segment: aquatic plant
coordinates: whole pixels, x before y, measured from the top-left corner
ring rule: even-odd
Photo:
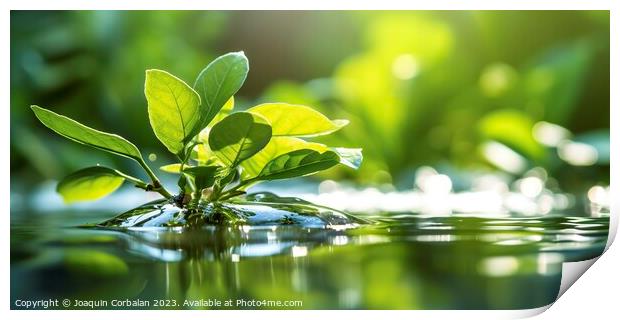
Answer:
[[[249,70],[248,60],[242,51],[219,56],[200,72],[192,86],[166,71],[154,69],[146,71],[145,90],[150,124],[157,138],[179,161],[162,167],[161,170],[179,175],[177,193],[169,192],[144,159],[136,146],[123,137],[91,128],[67,117],[35,105],[31,106],[37,118],[46,126],[60,135],[76,142],[134,160],[143,168],[150,180],[146,181],[112,168],[97,166],[82,169],[67,176],[58,183],[57,191],[67,203],[99,199],[113,192],[126,182],[146,191],[159,193],[171,204],[183,209],[201,211],[204,204],[225,202],[245,194],[248,187],[262,181],[284,179],[310,175],[340,164],[356,169],[360,166],[362,159],[361,149],[335,148],[305,139],[332,133],[348,125],[348,120],[331,120],[309,107],[284,103],[265,103],[234,113],[234,95],[242,86]]]

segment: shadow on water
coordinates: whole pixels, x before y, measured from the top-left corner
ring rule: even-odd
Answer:
[[[418,214],[386,212],[373,217],[371,224],[322,224],[310,219],[302,223],[282,223],[280,213],[250,225],[200,226],[191,228],[150,226],[143,224],[128,228],[88,228],[66,227],[84,224],[85,213],[44,214],[28,213],[13,219],[11,229],[11,299],[62,298],[91,300],[102,299],[150,299],[151,304],[140,308],[163,308],[153,305],[152,299],[170,299],[169,308],[228,308],[209,305],[208,300],[234,300],[230,308],[381,309],[498,309],[533,308],[551,303],[556,297],[560,283],[562,262],[594,258],[601,253],[607,240],[609,217],[568,217],[557,214],[525,218],[488,218],[472,216],[427,216]],[[242,300],[301,301],[301,306],[290,307],[237,305]],[[109,214],[91,212],[87,220],[102,221],[109,218]],[[108,304],[94,308],[117,309]]]

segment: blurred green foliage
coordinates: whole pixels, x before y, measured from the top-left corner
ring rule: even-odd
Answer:
[[[525,158],[529,167],[542,166],[562,181],[608,182],[609,120],[609,11],[562,11],[276,12],[139,12],[78,11],[74,12],[11,12],[11,178],[34,182],[47,178],[57,178],[77,168],[98,163],[115,165],[131,172],[133,163],[104,156],[51,135],[35,121],[27,106],[38,104],[97,128],[109,128],[142,146],[147,153],[156,153],[158,165],[169,163],[147,123],[144,90],[144,69],[157,68],[168,70],[184,79],[195,79],[194,71],[223,52],[244,50],[252,65],[246,85],[235,98],[242,109],[264,101],[283,101],[314,106],[332,118],[351,119],[348,129],[318,141],[348,147],[363,145],[365,161],[359,172],[333,168],[322,177],[349,178],[364,183],[392,183],[410,187],[411,170],[421,165],[445,166],[466,169],[495,168],[480,148],[488,141],[501,142]],[[572,139],[595,146],[598,153],[597,165],[568,170],[554,148],[545,146],[531,134],[539,121],[560,125],[573,133]]]
[[[561,180],[566,163],[558,160],[555,148],[549,148],[536,139],[533,133],[536,123],[543,121],[565,127],[577,135],[596,129],[604,130],[597,143],[609,146],[609,15],[604,12],[508,12],[477,11],[473,12],[405,12],[359,13],[357,18],[365,22],[362,32],[365,47],[340,63],[331,77],[304,83],[281,82],[274,85],[266,93],[267,99],[315,104],[351,120],[352,126],[341,138],[345,141],[360,141],[364,146],[365,163],[357,179],[373,183],[390,182],[410,187],[410,180],[401,181],[414,168],[421,165],[457,167],[473,170],[490,166],[491,160],[480,150],[486,141],[495,141],[507,146],[526,160],[527,165],[513,174],[519,174],[534,166],[542,166]],[[588,183],[608,180],[608,158],[599,152],[600,167],[588,168],[580,178]]]

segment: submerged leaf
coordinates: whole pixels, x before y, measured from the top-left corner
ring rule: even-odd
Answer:
[[[247,111],[252,113],[261,115],[268,120],[273,129],[273,137],[286,136],[309,137],[324,135],[337,131],[348,124],[348,120],[331,120],[319,112],[309,107],[300,105],[295,105],[284,103],[266,103],[251,108]]]
[[[165,71],[152,69],[146,71],[145,92],[148,104],[148,111],[150,123],[157,138],[165,145],[168,150],[174,154],[180,154],[183,150],[184,145],[194,137],[193,133],[202,129],[201,124],[201,115],[207,113],[206,107],[201,106],[200,98],[198,94],[190,87],[186,83]]]
[[[90,248],[88,249],[69,249],[63,251],[63,262],[66,269],[72,277],[79,276],[88,276],[89,279],[96,278],[106,278],[115,279],[127,275],[129,272],[129,268],[124,260],[112,254],[101,251],[94,251]]]
[[[326,151],[322,153],[313,150],[303,149],[290,152],[277,157],[268,163],[255,180],[269,180],[284,179],[308,175],[327,169],[338,164],[340,160],[338,155],[332,151]]]
[[[37,118],[46,126],[62,136],[79,143],[133,159],[139,162],[143,162],[142,157],[137,147],[132,143],[120,136],[100,131],[86,126],[74,120],[46,109],[34,105],[30,107],[34,112]]]
[[[79,170],[67,176],[60,181],[57,186],[57,191],[63,198],[66,204],[79,201],[95,200],[103,197],[113,192],[121,186],[125,179],[118,171],[110,168],[100,166],[96,166]]]
[[[265,119],[257,115],[245,112],[238,112],[230,115],[218,123],[211,129],[208,140],[210,148],[223,163],[231,167],[234,167],[244,160],[249,158],[264,148],[270,140],[272,131],[271,127]]]
[[[249,68],[248,60],[243,52],[234,52],[220,56],[209,64],[198,76],[193,87],[199,93],[203,105],[206,109],[205,113],[201,118],[201,125],[193,135],[197,134],[211,122],[229,99],[240,89],[246,78]]]

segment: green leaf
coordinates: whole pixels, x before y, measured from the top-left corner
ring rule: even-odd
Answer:
[[[30,107],[34,112],[36,116],[44,125],[64,137],[79,143],[133,159],[140,163],[143,162],[142,156],[136,146],[122,137],[117,135],[95,130],[67,117],[55,113],[49,110],[34,105]]]
[[[337,131],[348,124],[348,120],[330,120],[322,114],[306,106],[281,103],[266,103],[251,108],[247,111],[255,114],[259,114],[269,121],[273,129],[273,137],[286,136],[309,137],[324,135]]]
[[[235,169],[231,169],[233,170],[222,170],[218,172],[219,176],[219,180],[218,182],[221,186],[225,186],[238,179],[239,177],[239,170]]]
[[[279,156],[296,150],[307,149],[323,152],[329,150],[325,145],[318,143],[308,142],[298,138],[290,137],[272,137],[268,144],[259,152],[250,158],[241,163],[243,170],[242,175],[244,179],[255,178],[269,162]]]
[[[234,97],[231,97],[226,103],[225,105],[212,122],[205,128],[201,131],[197,137],[198,144],[194,147],[191,154],[191,158],[197,161],[199,164],[204,165],[219,164],[223,166],[224,164],[216,157],[211,149],[210,149],[208,140],[210,131],[213,126],[218,123],[222,120],[229,115],[234,107]]]
[[[172,163],[174,164],[170,164],[162,166],[159,169],[165,172],[172,173],[180,173],[181,167],[181,163]],[[189,167],[187,164],[184,166]]]
[[[150,123],[157,138],[165,145],[168,150],[174,154],[180,154],[183,150],[184,145],[193,138],[194,134],[202,129],[201,124],[201,115],[209,111],[205,107],[201,106],[200,97],[196,92],[183,81],[164,71],[152,69],[154,70],[146,70],[145,93],[148,104],[148,111]]]
[[[231,113],[234,106],[234,97],[231,97],[217,115],[211,123],[205,128],[201,131],[197,137],[199,144],[194,147],[191,154],[191,158],[199,162],[199,164],[206,165],[214,163],[221,163],[217,157],[215,157],[213,153],[210,149],[208,143],[209,132],[213,125],[214,125],[222,120]]]
[[[212,127],[216,123],[222,120],[227,116],[232,113],[232,111],[234,107],[235,102],[234,97],[230,97],[230,99],[226,102],[222,108],[211,122],[208,127]]]
[[[183,173],[190,181],[194,185],[197,190],[201,190],[213,186],[217,171],[222,167],[216,166],[197,166],[191,167],[184,168]]]
[[[264,148],[270,140],[272,131],[271,127],[265,119],[260,116],[246,112],[238,112],[230,115],[218,123],[211,129],[208,140],[210,148],[223,163],[231,167],[234,167],[244,160],[249,158]]]
[[[362,150],[361,148],[342,148],[338,147],[330,149],[335,152],[339,155],[340,159],[340,163],[354,169],[358,169],[361,165],[363,159]]]
[[[201,118],[201,125],[194,134],[195,135],[208,125],[215,117],[225,104],[240,88],[246,79],[249,68],[248,60],[243,52],[234,52],[220,56],[210,63],[198,76],[193,87],[199,93],[203,105],[206,109],[205,113]]]
[[[313,150],[319,152],[332,151],[338,154],[341,164],[345,165],[354,169],[358,169],[363,159],[362,154],[362,149],[344,148],[330,148],[323,144],[312,142],[308,142],[299,138],[289,137],[272,137],[269,143],[259,152],[241,164],[243,171],[242,175],[244,179],[250,179],[256,177],[268,163],[279,156],[292,151],[306,149]]]
[[[211,128],[207,127],[201,131],[197,137],[198,144],[193,148],[191,155],[191,159],[196,160],[200,164],[205,164],[215,159],[219,161],[210,148],[208,142],[209,135]]]
[[[121,186],[125,179],[118,171],[110,168],[98,166],[82,169],[71,174],[62,179],[58,184],[56,190],[63,198],[66,203],[71,203],[81,201],[95,200],[103,197],[113,192]]]
[[[269,180],[284,179],[308,175],[327,169],[338,164],[340,160],[338,155],[332,151],[326,151],[322,153],[313,150],[303,149],[290,152],[279,156],[268,163],[255,180]]]

